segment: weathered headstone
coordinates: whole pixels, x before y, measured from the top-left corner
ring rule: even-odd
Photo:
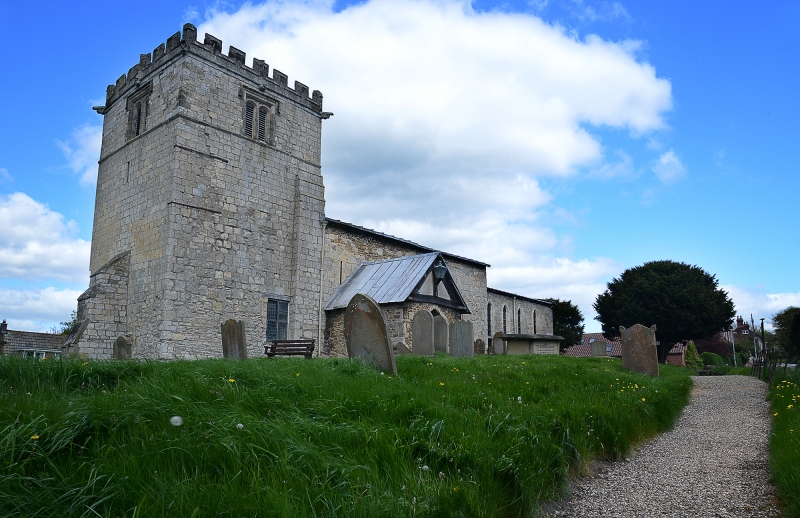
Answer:
[[[590,343],[591,349],[591,356],[594,357],[603,356],[607,356],[607,342],[602,340],[596,340]]]
[[[126,335],[122,335],[117,338],[114,344],[113,349],[113,358],[118,359],[130,359],[132,354],[132,346],[131,337]]]
[[[481,355],[486,354],[485,348],[485,344],[483,340],[479,338],[475,340],[474,345],[474,354],[477,355]]]
[[[350,301],[345,311],[344,324],[344,332],[349,358],[360,358],[382,372],[389,372],[397,374],[394,352],[388,338],[388,333],[385,321],[379,307],[375,301],[365,294],[357,293]]]
[[[648,328],[640,324],[635,324],[633,327],[627,328],[620,326],[620,331],[622,342],[622,364],[623,368],[650,375],[654,377],[659,377],[657,349],[655,336],[656,326],[654,325]]]
[[[454,357],[470,357],[474,356],[473,332],[473,326],[472,322],[461,320],[457,320],[449,324],[449,348],[450,354]]]
[[[434,320],[432,314],[426,310],[420,310],[414,315],[412,323],[412,354],[419,356],[429,356],[434,354]]]
[[[492,341],[493,351],[495,355],[501,355],[506,353],[505,341],[501,338],[504,336],[502,332],[497,332],[494,336]]]
[[[400,342],[396,342],[393,347],[395,356],[402,355],[406,355],[411,354],[411,350],[406,347],[404,343]]]
[[[230,319],[221,324],[222,346],[224,358],[237,359],[247,359],[247,349],[246,342],[244,321],[238,321]]]
[[[434,351],[437,353],[448,353],[449,329],[447,319],[441,315],[436,315],[433,320],[434,322]]]

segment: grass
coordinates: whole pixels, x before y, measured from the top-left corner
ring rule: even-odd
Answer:
[[[778,377],[780,373],[776,374],[776,381],[771,388],[769,396],[773,418],[773,428],[770,440],[770,449],[771,453],[770,466],[786,516],[795,517],[800,517],[800,413],[796,407],[800,405],[800,372],[794,370],[788,370],[784,379]]]
[[[533,516],[540,501],[560,495],[570,476],[584,469],[592,458],[618,459],[637,443],[671,426],[689,397],[689,370],[663,365],[658,380],[623,370],[618,360],[548,356],[514,356],[465,358],[400,356],[397,360],[400,377],[383,375],[360,363],[342,360],[280,358],[239,361],[152,362],[36,361],[0,357],[0,516],[48,517],[243,516],[483,516],[494,517]],[[182,417],[180,426],[171,425],[172,416]]]

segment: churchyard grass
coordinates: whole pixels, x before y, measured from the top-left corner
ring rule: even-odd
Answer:
[[[398,356],[399,377],[380,373],[357,361],[292,358],[158,362],[0,359],[0,516],[105,517],[183,516],[394,516],[532,516],[539,502],[560,495],[571,477],[585,469],[593,458],[619,459],[635,444],[671,426],[689,398],[690,370],[662,365],[658,380],[623,370],[619,360],[549,356],[499,356],[456,359],[441,355],[434,357]]]
[[[786,516],[800,517],[800,407],[800,389],[800,372],[794,369],[786,372],[786,378],[777,378],[770,390],[769,398],[771,402],[771,408],[773,423],[773,428],[770,440],[770,465],[772,473]],[[783,373],[776,373],[777,377]]]

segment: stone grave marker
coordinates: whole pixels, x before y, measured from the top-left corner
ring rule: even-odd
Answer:
[[[396,342],[393,348],[395,356],[400,355],[406,355],[411,354],[411,350],[406,347],[404,343],[400,342]]]
[[[436,315],[433,320],[434,324],[434,351],[437,353],[448,353],[449,339],[449,326],[446,318],[441,315]]]
[[[457,320],[449,324],[449,348],[450,354],[454,357],[470,357],[474,356],[473,330],[473,326],[472,322],[461,320]]]
[[[120,335],[116,340],[113,347],[113,359],[130,359],[132,354],[132,346],[131,337],[127,335]]]
[[[430,356],[434,354],[434,320],[432,314],[426,310],[420,310],[414,316],[412,323],[412,354],[419,356]]]
[[[477,355],[482,355],[486,353],[485,348],[485,344],[483,340],[479,338],[475,340],[474,345],[474,354]]]
[[[379,307],[375,301],[365,294],[357,293],[350,301],[345,311],[344,326],[344,332],[349,358],[360,358],[382,372],[397,374],[394,352],[388,338],[388,333],[385,321]]]
[[[607,356],[607,346],[608,342],[601,340],[596,340],[591,343],[591,356],[594,357],[603,356]]]
[[[247,359],[247,351],[244,321],[238,321],[230,319],[221,324],[222,346],[224,358],[237,359]]]
[[[495,355],[502,355],[506,353],[505,341],[502,339],[503,333],[498,331],[494,336],[492,341],[493,351]]]
[[[657,349],[655,336],[656,326],[654,325],[648,328],[640,324],[635,324],[634,326],[627,328],[620,326],[620,331],[622,343],[622,364],[623,368],[655,377],[659,377]]]

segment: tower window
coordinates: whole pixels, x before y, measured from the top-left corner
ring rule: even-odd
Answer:
[[[492,334],[492,307],[491,303],[487,303],[487,334],[490,338]]]
[[[521,321],[521,309],[518,309],[517,322],[517,330],[518,334],[522,334]]]
[[[537,332],[536,319],[536,311],[534,310],[532,314],[533,330],[533,334],[536,334]]]
[[[144,133],[147,129],[147,123],[149,112],[149,97],[152,91],[152,84],[150,82],[132,94],[127,100],[126,109],[128,113],[127,139],[132,139]]]
[[[507,333],[507,306],[504,306],[503,309],[502,318],[503,322],[503,334]]]
[[[258,127],[258,133],[257,138],[262,141],[266,141],[266,125],[268,114],[266,107],[262,106],[259,108]]]
[[[245,127],[244,129],[245,133],[248,137],[252,137],[253,133],[253,123],[255,107],[254,103],[248,102],[245,108]]]
[[[273,140],[274,123],[273,117],[280,112],[277,101],[263,96],[263,94],[253,92],[245,88],[241,96],[244,100],[244,110],[243,115],[244,121],[243,134],[248,137],[271,145]]]
[[[287,339],[288,321],[288,301],[268,300],[267,317],[266,340],[282,340]]]

